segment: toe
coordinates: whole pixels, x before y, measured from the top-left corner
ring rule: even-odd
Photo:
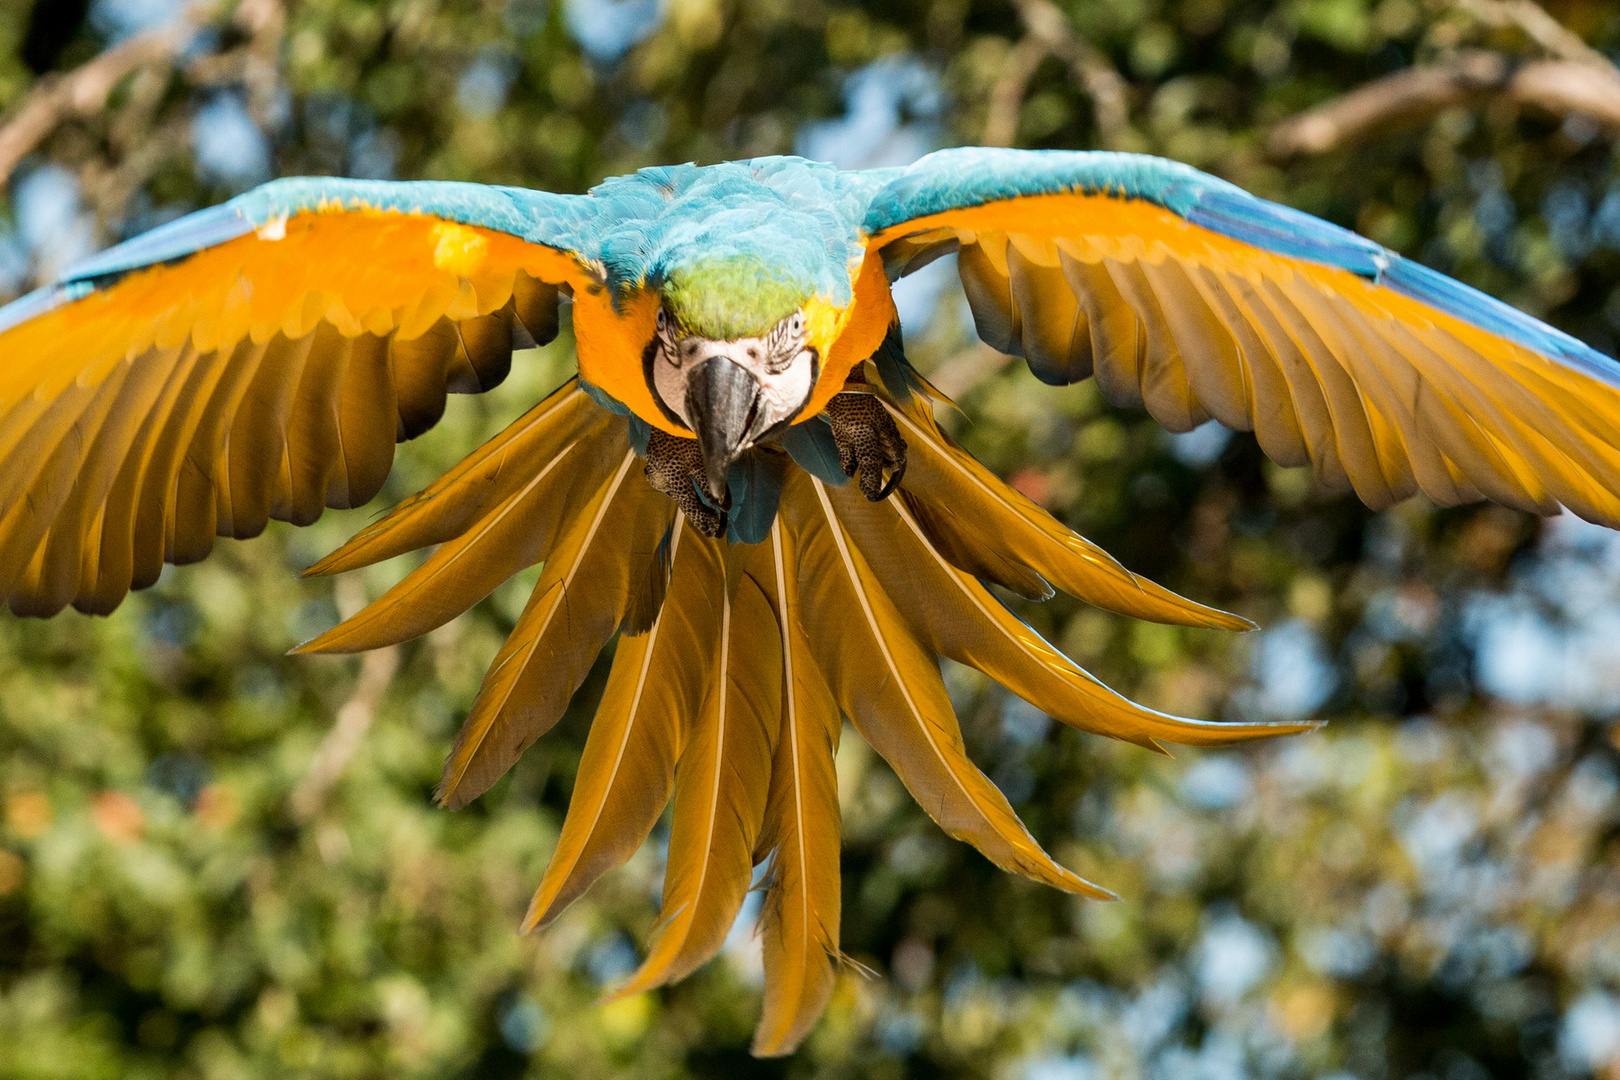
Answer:
[[[862,460],[859,471],[859,485],[862,493],[868,501],[878,502],[883,496],[883,470],[881,458],[875,455],[868,455]]]

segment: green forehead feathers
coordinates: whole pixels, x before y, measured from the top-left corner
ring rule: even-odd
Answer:
[[[785,279],[778,270],[756,259],[743,256],[685,264],[670,271],[660,290],[666,306],[684,332],[715,340],[765,336],[783,319],[801,309],[813,290]]]

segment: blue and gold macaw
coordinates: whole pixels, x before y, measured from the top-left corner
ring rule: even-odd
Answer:
[[[534,593],[492,667],[451,752],[437,797],[456,808],[484,791],[557,720],[604,645],[620,635],[557,847],[524,924],[541,927],[638,846],[674,799],[663,915],[629,993],[681,978],[717,952],[761,863],[770,867],[762,925],[767,990],[755,1051],[782,1054],[800,1041],[828,1001],[839,944],[839,816],[833,760],[845,715],[942,826],[1002,867],[1081,895],[1109,895],[1053,862],[965,753],[937,658],[970,664],[1066,724],[1138,743],[1211,744],[1301,730],[1306,724],[1210,723],[1159,714],[1112,693],[1018,620],[986,585],[1041,599],[1057,588],[1112,612],[1181,625],[1238,629],[1250,624],[1142,580],[998,480],[935,426],[928,387],[903,359],[890,283],[953,251],[980,336],[1054,385],[1092,377],[1111,403],[1142,406],[1174,432],[1212,419],[1255,434],[1267,454],[1381,508],[1420,490],[1442,505],[1478,499],[1620,525],[1620,366],[1553,328],[1346,231],[1169,161],[1124,154],[963,149],[938,152],[906,168],[849,172],[795,158],[647,169],[575,196],[456,183],[284,179],[110,249],[0,313],[0,591],[18,615],[109,611],[171,563],[201,560],[217,536],[252,537],[272,518],[300,524],[375,496],[397,444],[434,426],[450,393],[487,391],[506,376],[513,352],[554,337],[562,298],[571,299],[579,374],[471,456],[309,570],[328,575],[433,546],[424,563],[368,608],[300,649],[347,653],[407,640],[451,620],[524,566],[545,564]]]

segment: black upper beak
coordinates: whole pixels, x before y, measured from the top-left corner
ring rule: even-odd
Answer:
[[[759,424],[761,409],[759,382],[748,371],[723,356],[715,356],[702,362],[692,369],[687,382],[685,408],[704,460],[709,496],[719,507],[725,507],[727,500],[726,474],[730,465],[757,435],[755,428]]]

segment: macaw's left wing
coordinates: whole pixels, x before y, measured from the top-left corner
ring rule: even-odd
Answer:
[[[327,507],[357,507],[377,493],[391,466],[394,443],[427,431],[443,413],[446,392],[482,392],[504,379],[513,351],[555,336],[559,290],[592,281],[569,243],[589,216],[589,199],[467,184],[294,179],[276,182],[138,237],[71,269],[59,282],[0,310],[0,597],[18,614],[49,615],[70,603],[87,612],[108,612],[133,588],[152,584],[165,562],[186,563],[206,556],[216,535],[253,537],[273,518],[307,525]]]
[[[1094,375],[1104,396],[1114,404],[1143,406],[1171,431],[1185,431],[1213,417],[1232,429],[1253,430],[1264,452],[1284,465],[1311,464],[1320,482],[1350,488],[1378,509],[1419,491],[1447,506],[1483,497],[1546,515],[1567,507],[1588,520],[1620,528],[1620,365],[1561,332],[1361,237],[1172,161],[1123,153],[969,150],[931,154],[888,181],[870,202],[863,228],[895,279],[940,254],[959,250],[959,271],[981,338],[1004,352],[1024,357],[1039,379],[1065,385]]]

